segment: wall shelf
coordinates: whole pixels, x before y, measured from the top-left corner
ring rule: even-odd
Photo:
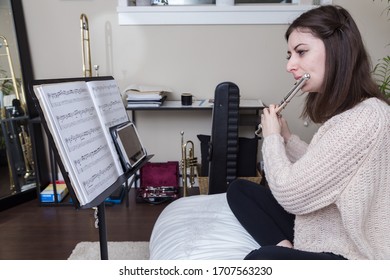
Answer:
[[[304,12],[316,6],[312,5],[286,4],[271,5],[263,4],[257,5],[246,5],[224,6],[209,5],[187,6],[135,6],[119,5],[117,9],[119,25],[223,25],[274,24],[289,24],[295,18]]]

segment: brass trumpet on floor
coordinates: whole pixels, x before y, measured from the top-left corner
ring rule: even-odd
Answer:
[[[304,85],[306,81],[310,79],[310,74],[306,73],[301,77],[301,79],[296,82],[292,88],[283,99],[280,103],[276,112],[278,114],[282,111],[296,94]],[[258,126],[257,130],[255,131],[255,135],[257,136],[261,136],[262,128],[261,122]]]
[[[180,163],[182,174],[182,176],[183,196],[187,196],[188,194],[188,189],[193,187],[195,183],[195,174],[197,166],[197,159],[194,155],[194,145],[192,141],[186,141],[184,144],[184,133],[185,132],[181,131],[181,140],[182,158]],[[187,169],[189,169],[189,174],[187,174]],[[188,152],[187,150],[188,147]]]

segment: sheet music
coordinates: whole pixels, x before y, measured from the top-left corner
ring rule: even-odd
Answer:
[[[92,98],[98,113],[103,126],[106,128],[104,132],[106,135],[107,141],[110,142],[109,148],[110,146],[111,151],[115,158],[115,164],[117,169],[120,174],[123,173],[123,168],[120,162],[120,160],[111,136],[109,131],[110,127],[124,123],[129,121],[129,119],[123,102],[121,96],[119,89],[115,80],[101,80],[99,81],[93,81],[87,82],[87,85],[93,98]]]
[[[70,83],[46,84],[34,88],[37,97],[43,110],[50,129],[55,140],[61,157],[68,172],[81,206],[91,201],[114,183],[120,174],[115,165],[113,157],[97,112],[94,106],[91,95],[85,82],[68,82]]]

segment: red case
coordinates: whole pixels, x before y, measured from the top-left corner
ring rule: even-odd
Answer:
[[[137,193],[137,202],[145,201],[151,203],[156,204],[168,201],[173,200],[179,197],[179,161],[170,161],[165,163],[158,163],[148,162],[141,168],[140,173],[140,187]]]

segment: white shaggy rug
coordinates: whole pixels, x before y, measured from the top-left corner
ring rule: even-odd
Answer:
[[[108,242],[108,260],[149,260],[149,242],[141,241],[135,242]],[[100,251],[100,246],[99,242],[79,242],[73,250],[68,260],[101,260]]]

